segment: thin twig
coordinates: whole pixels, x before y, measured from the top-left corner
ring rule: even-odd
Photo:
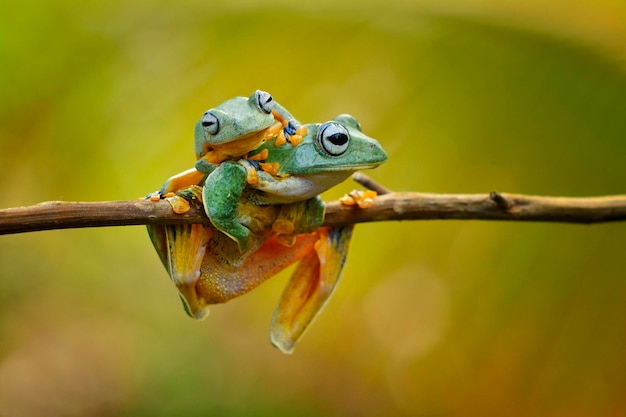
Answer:
[[[361,209],[356,206],[346,206],[336,201],[326,203],[325,225],[331,226],[365,222],[399,220],[456,219],[561,222],[570,223],[595,223],[626,220],[626,196],[616,196],[585,198],[545,197],[491,192],[483,194],[432,194],[409,192],[392,192],[375,198],[373,208]],[[0,210],[0,234],[9,234],[56,229],[131,225],[201,223],[209,222],[201,207],[193,207],[186,214],[175,214],[167,201],[136,200],[132,201],[87,202],[47,202],[32,206],[12,208]],[[368,186],[375,188],[380,185],[372,181]]]
[[[382,195],[391,193],[392,191],[365,174],[357,172],[352,175],[352,179],[356,182],[372,191],[376,191],[378,195]]]

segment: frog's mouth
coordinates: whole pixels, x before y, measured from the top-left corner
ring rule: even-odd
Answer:
[[[351,172],[360,170],[371,169],[378,167],[380,165],[377,163],[369,163],[371,164],[355,165],[348,165],[342,166],[342,165],[330,167],[327,166],[319,167],[324,169],[324,171],[349,171]]]
[[[337,173],[343,172],[347,175],[353,172],[361,170],[369,169],[373,169],[379,166],[381,163],[370,163],[366,164],[356,165],[351,164],[331,166],[323,164],[317,165],[311,165],[306,167],[306,171],[318,171],[313,173],[301,172],[293,172],[293,176],[294,175],[305,177],[318,175],[326,173]]]

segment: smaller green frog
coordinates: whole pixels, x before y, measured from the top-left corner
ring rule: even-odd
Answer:
[[[330,122],[305,125],[308,132],[299,145],[275,146],[274,140],[269,140],[250,153],[249,158],[236,161],[225,161],[217,168],[199,163],[195,165],[197,169],[209,174],[204,183],[203,200],[206,213],[215,227],[235,240],[243,252],[247,249],[250,230],[243,224],[238,206],[245,189],[248,193],[246,198],[258,205],[284,204],[311,199],[348,178],[354,171],[377,167],[387,159],[387,155],[377,141],[363,134],[357,120],[349,115],[340,115]],[[250,172],[254,173],[255,181],[250,181]],[[318,224],[323,221],[319,217]]]
[[[281,137],[279,144],[284,140],[291,143],[290,137],[299,138],[298,131],[300,124],[285,108],[275,101],[269,93],[257,89],[249,98],[243,97],[236,97],[226,101],[215,108],[207,110],[196,124],[195,129],[195,151],[197,159],[203,159],[212,164],[218,164],[227,159],[238,159],[259,146],[269,138]]]
[[[236,160],[243,157],[269,139],[276,138],[274,142],[276,146],[281,146],[286,143],[296,145],[302,141],[302,136],[306,131],[295,118],[268,93],[257,89],[250,97],[236,97],[228,100],[214,108],[205,111],[200,120],[196,123],[194,132],[194,146],[197,159],[201,161],[204,167],[210,166],[214,169],[217,165],[226,160]],[[164,195],[169,192],[174,192],[191,185],[196,185],[204,178],[205,174],[193,168],[169,178],[157,194]]]

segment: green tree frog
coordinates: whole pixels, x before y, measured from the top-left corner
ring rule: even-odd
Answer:
[[[237,160],[243,157],[269,139],[276,138],[274,143],[278,146],[288,143],[296,145],[302,141],[302,136],[306,131],[295,118],[268,93],[257,89],[250,97],[237,97],[227,100],[216,107],[205,111],[201,118],[196,123],[194,133],[194,146],[196,157],[206,166],[215,166],[226,160]],[[197,184],[203,179],[205,174],[192,168],[168,179],[160,191],[161,195],[179,190],[188,186]]]
[[[318,194],[346,179],[354,170],[377,167],[388,158],[377,141],[362,134],[358,123],[352,116],[342,115],[329,122],[307,125],[308,131],[301,144],[280,146],[268,142],[253,152],[259,159],[223,162],[216,170],[211,166],[200,168],[210,172],[203,188],[196,186],[181,190],[177,193],[187,200],[202,202],[214,225],[183,225],[149,226],[150,236],[157,251],[179,291],[187,312],[199,320],[208,314],[208,305],[223,302],[248,292],[291,264],[299,262],[275,311],[270,330],[270,341],[283,352],[290,353],[298,340],[329,298],[340,276],[347,252],[353,226],[323,228],[324,207]],[[270,164],[271,172],[259,169],[257,183],[248,183],[248,170],[261,168],[263,164]]]
[[[274,140],[267,141],[252,152],[248,159],[236,161],[224,161],[216,170],[211,167],[205,168],[200,164],[196,164],[196,168],[209,173],[204,185],[203,194],[203,201],[206,213],[215,227],[229,236],[237,242],[242,251],[247,248],[250,231],[242,222],[238,204],[245,189],[249,191],[248,199],[259,205],[284,204],[310,199],[345,180],[356,170],[373,168],[386,161],[387,155],[377,141],[363,134],[356,119],[349,115],[340,115],[332,121],[306,125],[307,133],[299,145],[275,146]],[[254,173],[254,180],[250,181],[250,172]]]

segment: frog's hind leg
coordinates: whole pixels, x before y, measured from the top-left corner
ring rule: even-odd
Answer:
[[[273,345],[285,353],[291,353],[295,345],[308,326],[321,310],[330,297],[339,279],[347,254],[353,225],[329,228],[323,227],[318,229],[317,233],[319,237],[312,251],[301,260],[290,280],[275,311],[270,329],[270,339]]]

